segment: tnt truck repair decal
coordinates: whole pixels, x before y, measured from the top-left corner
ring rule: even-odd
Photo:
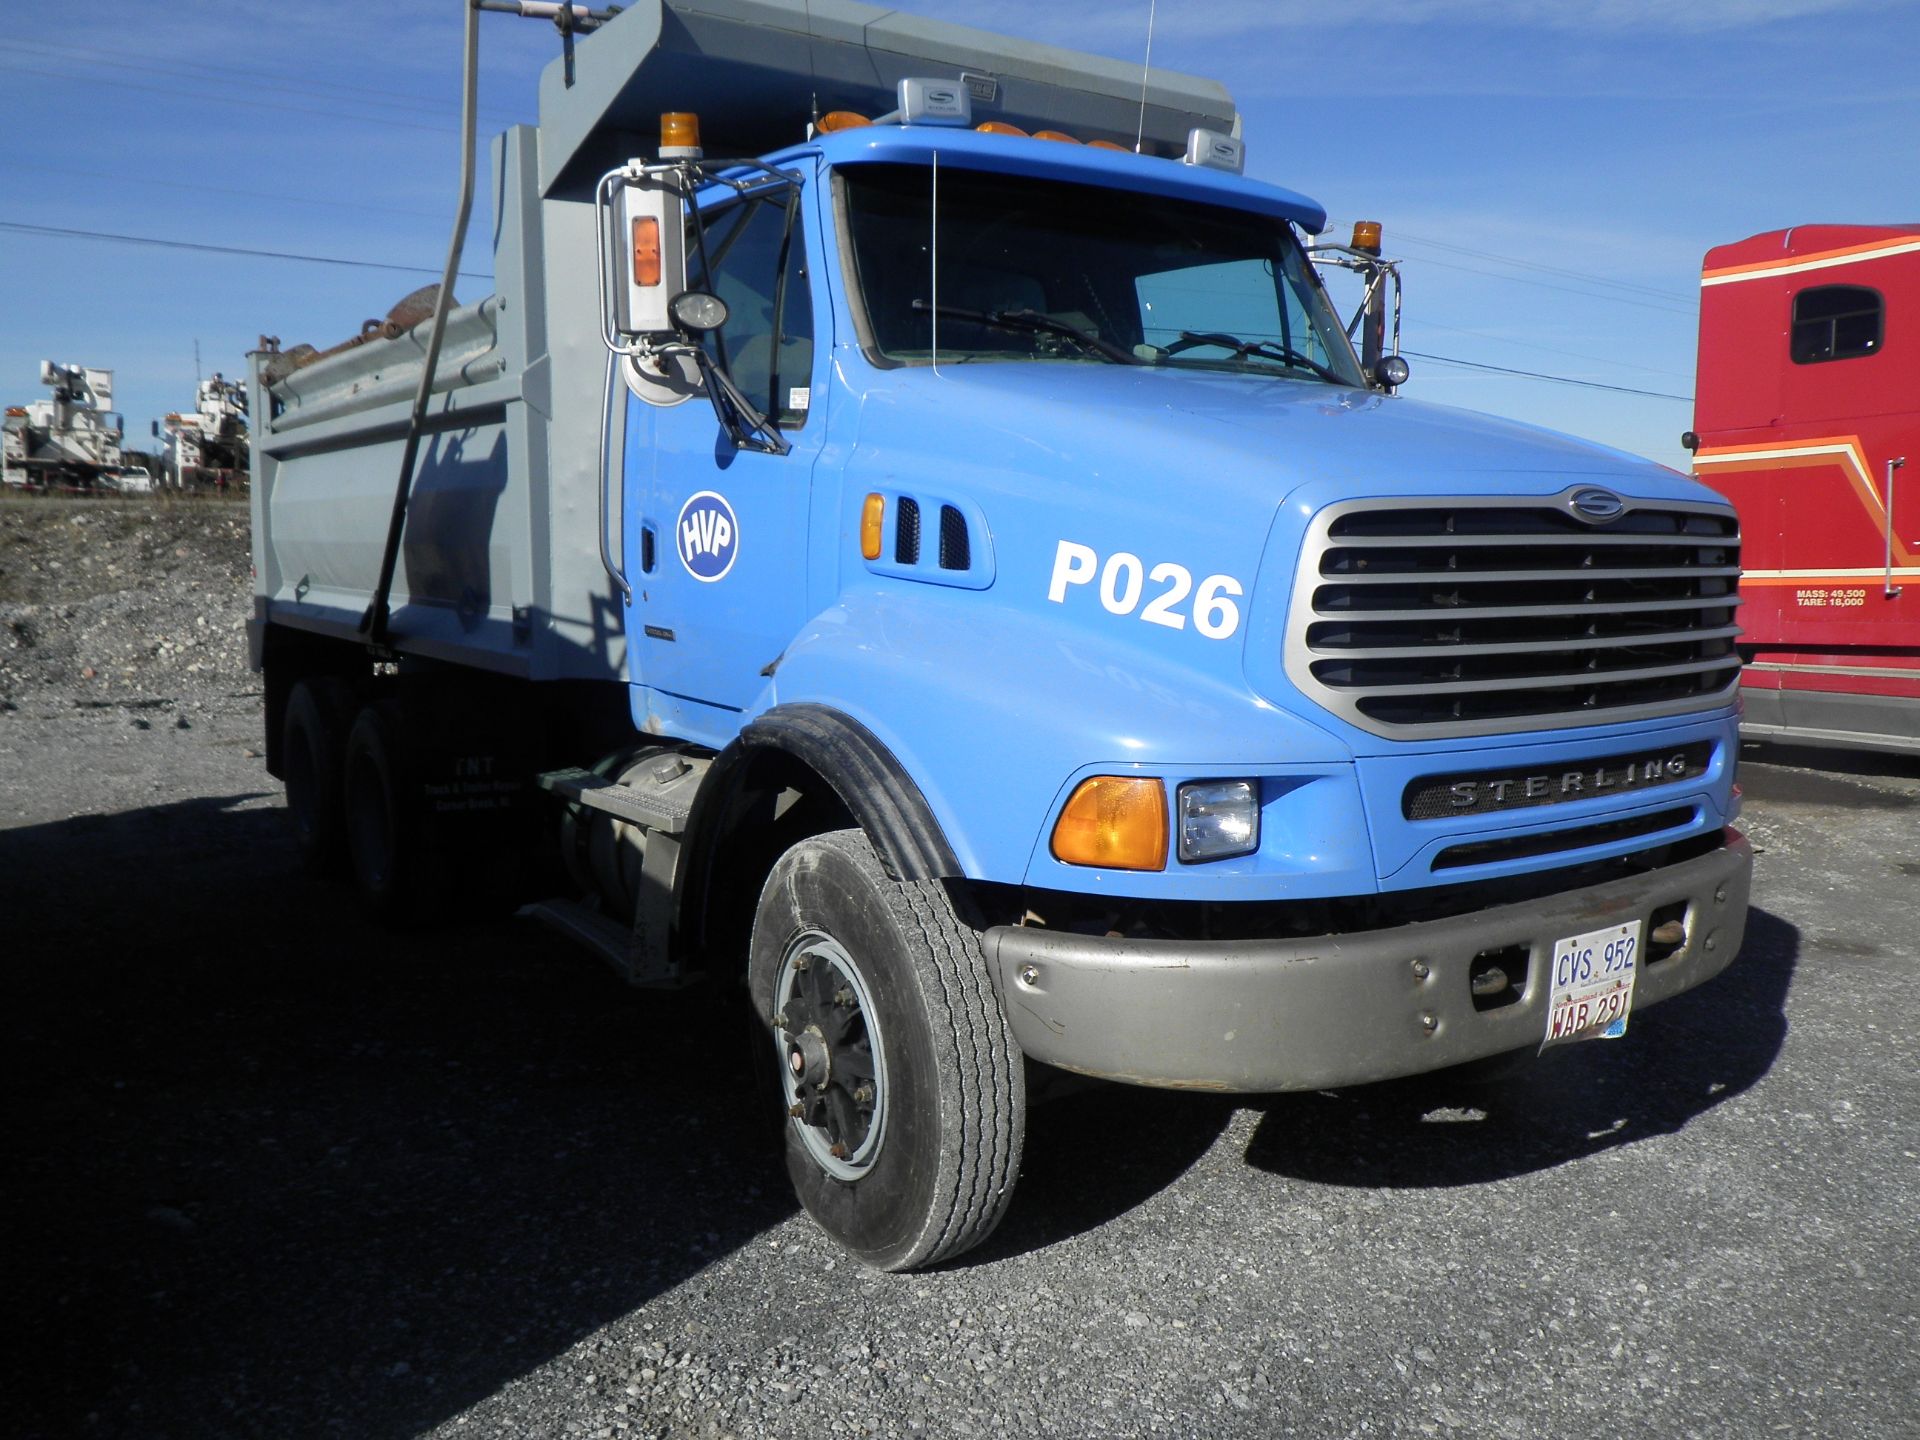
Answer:
[[[684,566],[695,579],[704,583],[718,582],[728,574],[737,558],[739,545],[739,528],[735,514],[727,500],[716,492],[702,491],[690,496],[682,506],[676,524],[677,549]]]

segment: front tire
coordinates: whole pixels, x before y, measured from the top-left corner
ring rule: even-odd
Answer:
[[[771,1026],[779,1068],[789,1174],[804,1208],[838,1243],[875,1268],[899,1272],[947,1260],[981,1243],[999,1222],[1011,1197],[1024,1139],[1025,1069],[980,952],[977,930],[964,922],[940,881],[893,881],[862,834],[850,829],[801,840],[776,863],[758,903],[750,949],[749,986],[758,1014]]]

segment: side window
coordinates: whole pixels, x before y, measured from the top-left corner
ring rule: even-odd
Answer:
[[[1790,357],[1795,364],[1808,364],[1874,355],[1882,344],[1884,303],[1878,291],[1856,286],[1827,286],[1799,291],[1793,299]]]
[[[785,194],[704,212],[704,262],[713,268],[710,276],[702,269],[702,247],[694,234],[688,238],[689,285],[715,293],[728,307],[728,320],[711,339],[739,389],[756,408],[787,430],[803,426],[809,413],[813,349],[813,319],[804,241],[796,209],[791,226]]]

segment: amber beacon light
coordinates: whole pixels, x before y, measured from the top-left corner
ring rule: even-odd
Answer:
[[[1165,787],[1160,780],[1099,776],[1086,779],[1074,790],[1054,828],[1051,853],[1064,863],[1101,868],[1146,871],[1165,870],[1169,832]]]
[[[660,155],[663,160],[700,158],[702,154],[700,140],[698,115],[690,112],[664,112],[660,118]]]

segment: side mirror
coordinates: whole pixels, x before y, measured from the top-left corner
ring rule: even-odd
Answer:
[[[1387,355],[1381,357],[1373,366],[1373,378],[1380,387],[1391,390],[1406,383],[1410,377],[1410,364],[1400,355]]]
[[[729,316],[728,306],[717,296],[704,291],[687,290],[674,297],[669,305],[669,313],[675,325],[682,330],[697,333],[709,332],[724,326]]]

